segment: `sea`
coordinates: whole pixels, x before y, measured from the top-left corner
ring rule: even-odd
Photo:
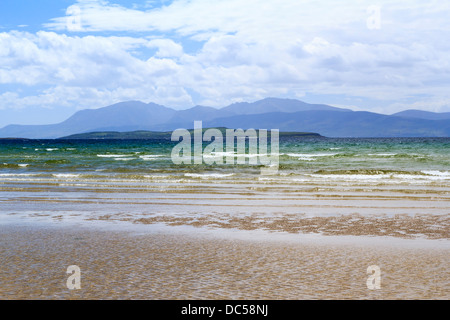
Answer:
[[[251,164],[249,160],[244,164],[174,164],[171,155],[176,142],[160,140],[0,140],[0,222],[16,221],[22,219],[36,221],[99,221],[121,223],[220,229],[269,230],[274,232],[365,235],[442,239],[449,239],[450,189],[450,138],[362,138],[280,137],[278,154],[279,164],[277,171],[272,175],[261,174],[261,164]],[[394,227],[382,224],[389,220]]]

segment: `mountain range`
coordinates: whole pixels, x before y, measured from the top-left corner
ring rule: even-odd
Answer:
[[[14,137],[40,139],[53,139],[80,133],[109,131],[124,132],[141,130],[162,131],[170,131],[179,128],[193,129],[194,121],[199,120],[203,121],[203,127],[215,127],[269,129],[278,129],[282,131],[299,132],[316,132],[327,137],[450,137],[450,112],[442,113],[437,113],[418,110],[408,110],[389,115],[339,108],[323,104],[311,104],[293,99],[266,98],[252,103],[242,102],[229,105],[220,109],[204,106],[197,106],[184,110],[177,110],[153,103],[145,103],[138,101],[121,102],[113,105],[96,109],[88,109],[79,111],[61,123],[45,125],[8,125],[0,130],[0,138]]]

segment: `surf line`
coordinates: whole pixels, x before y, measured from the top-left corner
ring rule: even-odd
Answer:
[[[172,148],[171,158],[173,163],[178,165],[205,164],[209,165],[218,164],[224,164],[224,156],[226,165],[242,165],[247,163],[251,165],[262,165],[261,170],[261,174],[274,174],[278,173],[279,163],[279,129],[270,129],[270,155],[268,152],[268,129],[256,129],[225,129],[225,142],[224,139],[223,130],[216,128],[210,128],[203,131],[202,121],[194,121],[194,129],[191,135],[191,130],[181,128],[173,131],[171,136],[171,140],[180,142]],[[210,143],[203,148],[203,142],[210,142]],[[248,154],[246,154],[247,144],[248,140]],[[192,136],[193,134],[193,145],[192,142]]]

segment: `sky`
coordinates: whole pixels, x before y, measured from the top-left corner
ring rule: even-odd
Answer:
[[[61,122],[78,110],[103,107],[120,101],[137,100],[156,103],[177,109],[184,109],[197,105],[223,107],[235,102],[251,102],[268,97],[292,98],[311,103],[323,103],[335,106],[389,114],[408,109],[419,109],[437,112],[450,112],[450,1],[433,1],[411,0],[407,1],[323,0],[180,0],[142,1],[116,0],[0,0],[0,127],[10,124],[45,124]]]

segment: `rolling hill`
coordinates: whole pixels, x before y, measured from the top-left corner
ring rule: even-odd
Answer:
[[[450,119],[450,112],[439,113],[420,110],[410,109],[411,110],[407,110],[393,114],[395,116],[403,117],[408,118],[426,119],[429,120],[443,120]]]

